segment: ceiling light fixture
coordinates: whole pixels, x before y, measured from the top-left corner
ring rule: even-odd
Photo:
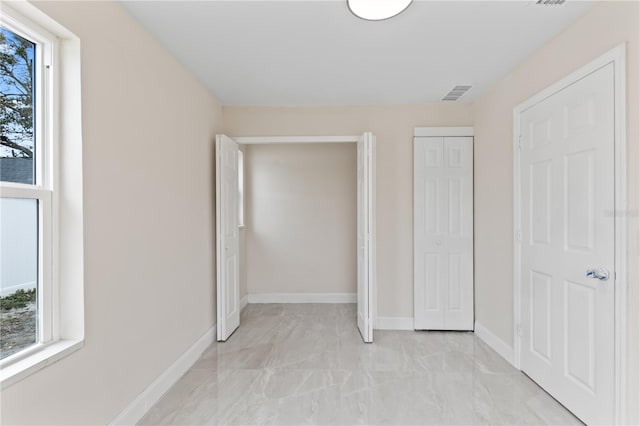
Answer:
[[[412,0],[347,0],[348,7],[354,15],[362,19],[373,21],[385,20],[395,16],[407,9],[412,2]]]

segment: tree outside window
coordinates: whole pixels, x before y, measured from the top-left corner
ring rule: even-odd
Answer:
[[[34,169],[33,164],[35,151],[34,118],[34,61],[36,45],[32,42],[4,28],[0,28],[0,143],[1,181],[34,184]]]

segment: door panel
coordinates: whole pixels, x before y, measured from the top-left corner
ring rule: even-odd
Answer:
[[[531,225],[531,243],[541,245],[549,245],[551,242],[551,161],[541,161],[530,165],[531,199],[530,205]]]
[[[612,424],[614,417],[614,279],[614,132],[613,64],[608,64],[577,82],[559,91],[521,113],[520,174],[522,239],[521,256],[521,295],[522,341],[521,366],[522,370],[587,424]],[[612,276],[607,282],[585,276],[588,269],[606,267]]]
[[[421,299],[425,310],[431,312],[438,312],[442,310],[440,303],[439,291],[441,287],[441,279],[440,266],[442,262],[443,255],[436,253],[426,253],[424,256],[424,280],[430,284],[424,288],[424,298]]]
[[[565,368],[565,375],[580,384],[587,387],[590,391],[594,391],[594,366],[595,338],[593,325],[595,293],[593,288],[584,286],[579,283],[566,280],[564,284],[564,313],[565,317],[564,324],[564,332],[567,340],[564,364]]]
[[[472,137],[416,137],[414,144],[414,325],[416,329],[451,330],[473,330],[473,325],[473,159]]]
[[[534,271],[530,272],[530,292],[532,311],[531,309],[532,325],[530,347],[540,358],[549,362],[551,354],[551,277],[546,274]]]
[[[441,230],[440,224],[441,222],[439,214],[441,210],[439,206],[438,179],[436,178],[428,178],[424,180],[425,194],[425,201],[424,203],[425,207],[424,214],[419,218],[424,221],[425,231],[431,234],[438,234]]]
[[[449,216],[448,220],[449,226],[449,234],[452,236],[459,236],[461,233],[461,227],[463,218],[462,215],[462,183],[460,178],[450,178],[448,184],[448,193],[449,203],[448,210]]]
[[[448,292],[448,303],[447,310],[450,312],[456,311],[458,312],[462,310],[463,304],[461,298],[462,294],[460,273],[462,266],[461,257],[461,253],[449,253],[449,269]]]
[[[373,342],[373,323],[375,304],[375,280],[376,276],[375,265],[375,137],[370,133],[365,133],[357,142],[357,271],[357,325],[364,341],[368,343]]]
[[[593,241],[595,229],[595,224],[593,214],[594,208],[593,204],[594,178],[594,149],[565,155],[563,167],[565,171],[564,188],[567,200],[565,204],[565,249],[585,253],[593,252]]]
[[[239,325],[240,321],[239,278],[239,218],[238,213],[239,203],[238,180],[238,146],[236,142],[224,135],[216,135],[216,219],[217,295],[217,341],[226,341]]]

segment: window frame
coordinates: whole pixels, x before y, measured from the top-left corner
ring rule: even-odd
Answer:
[[[54,171],[56,167],[53,154],[56,150],[55,124],[53,115],[56,78],[52,76],[54,69],[54,60],[57,54],[57,39],[38,25],[19,20],[10,14],[2,15],[0,22],[4,28],[35,44],[34,65],[34,94],[33,98],[34,128],[34,152],[33,159],[34,183],[29,184],[0,181],[0,198],[11,198],[34,199],[38,202],[37,292],[37,328],[35,345],[30,346],[0,361],[1,367],[23,357],[23,353],[32,346],[45,345],[57,339],[56,308],[53,299],[56,283],[53,276],[53,248],[56,243],[53,238],[56,225],[54,220],[55,176]]]
[[[28,184],[0,181],[0,198],[34,199],[38,201],[38,241],[37,326],[36,343],[0,360],[0,384],[3,389],[82,347],[84,340],[84,273],[82,199],[82,149],[80,71],[80,39],[53,20],[39,9],[27,2],[18,2],[3,6],[0,22],[3,27],[35,44],[34,64],[34,183]],[[64,162],[65,170],[59,168]]]

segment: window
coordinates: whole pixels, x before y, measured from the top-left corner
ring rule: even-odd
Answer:
[[[79,40],[28,2],[16,2],[11,6],[4,4],[0,22],[0,381],[4,387],[37,370],[48,363],[80,347],[84,336],[83,285],[81,137],[80,116]],[[66,164],[63,171],[57,165],[61,163]]]
[[[239,223],[240,228],[245,226],[244,215],[244,156],[242,151],[238,151],[238,174],[239,196],[239,207],[238,205]]]
[[[43,320],[51,316],[51,252],[53,183],[51,179],[53,164],[47,150],[52,151],[48,145],[52,139],[45,124],[51,120],[52,111],[47,106],[51,96],[50,69],[54,46],[50,40],[38,34],[2,22],[0,30],[0,89],[2,102],[0,107],[0,179],[2,186],[0,209],[2,224],[0,238],[1,267],[0,280],[0,341],[0,360],[10,356],[37,343],[46,343],[52,339],[52,323]]]

